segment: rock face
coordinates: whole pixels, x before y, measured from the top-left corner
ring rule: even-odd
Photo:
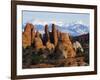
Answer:
[[[45,30],[44,28],[45,31],[43,32],[45,32],[43,36],[43,43],[45,46],[47,42],[50,41],[49,30],[48,29],[48,25],[45,25]]]
[[[74,57],[76,56],[76,54],[74,50],[71,42],[69,38],[69,35],[66,33],[61,33],[61,41],[64,47],[64,52],[65,58]]]
[[[58,40],[60,40],[61,33],[58,29],[57,32]]]
[[[36,50],[43,49],[46,47],[44,46],[42,41],[40,37],[40,34],[37,30],[34,42],[34,47],[35,45]]]
[[[32,38],[31,42],[34,43],[35,35],[36,35],[35,30],[35,26],[32,25],[32,31],[31,32]]]
[[[34,26],[32,24],[28,23],[26,25],[23,33],[22,36],[23,40],[22,38],[22,44],[24,48],[28,47],[29,45],[30,47],[35,34],[34,33]],[[32,37],[32,35],[33,35],[33,36]]]
[[[55,24],[52,24],[52,37],[54,45],[57,46],[58,40],[57,32]]]
[[[46,44],[46,48],[50,50],[53,50],[55,48],[54,45],[55,44],[52,44],[49,40]]]

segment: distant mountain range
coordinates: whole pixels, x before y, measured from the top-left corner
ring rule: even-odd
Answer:
[[[68,33],[72,36],[78,36],[89,33],[89,26],[87,26],[83,24],[72,24],[68,25],[61,25],[63,26],[56,25],[57,28],[55,29],[59,29],[58,30],[63,32]],[[44,31],[44,25],[38,24],[34,25],[36,26],[36,30],[37,30],[43,33]],[[49,28],[49,32],[50,30],[51,32],[52,24],[48,24]]]
[[[85,25],[81,24],[71,24],[71,25],[60,27],[62,28],[58,29],[64,32],[66,32],[73,36],[77,36],[89,33],[89,27]]]

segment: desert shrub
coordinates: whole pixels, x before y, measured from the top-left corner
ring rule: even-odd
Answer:
[[[40,55],[36,54],[32,54],[32,64],[36,64],[40,63],[44,61],[44,58]]]

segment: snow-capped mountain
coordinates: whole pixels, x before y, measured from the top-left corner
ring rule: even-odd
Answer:
[[[58,30],[64,32],[68,33],[73,36],[77,36],[89,33],[89,26],[87,26],[83,24],[71,24],[69,25],[64,25],[62,26],[56,25]]]
[[[81,24],[72,24],[66,27],[65,25],[66,29],[64,27],[63,31],[66,32],[67,32],[73,36],[77,36],[89,33],[89,27],[85,25]]]

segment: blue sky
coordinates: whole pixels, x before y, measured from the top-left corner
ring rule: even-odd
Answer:
[[[53,23],[61,25],[64,24],[70,24],[77,23],[84,24],[88,26],[89,26],[90,22],[89,18],[90,20],[90,15],[87,13],[69,13],[65,12],[67,13],[63,12],[45,12],[41,11],[43,12],[38,11],[40,12],[36,11],[24,11],[22,12],[23,20],[23,25],[24,25],[29,22],[29,23],[38,24],[43,24],[44,25],[49,23]]]

